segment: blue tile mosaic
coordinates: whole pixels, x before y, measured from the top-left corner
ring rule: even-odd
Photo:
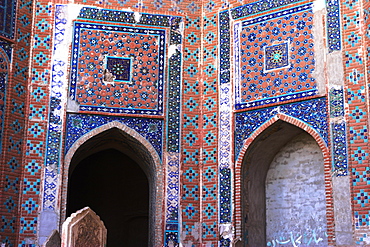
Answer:
[[[339,89],[331,88],[329,92],[330,111],[330,117],[334,118],[335,117],[343,117],[344,115],[344,95],[342,87],[341,89]]]
[[[5,192],[12,191],[16,194],[20,193],[19,192],[19,178],[8,178],[10,177],[6,175],[5,178],[5,183],[4,190]]]
[[[315,99],[283,105],[276,107],[262,109],[249,111],[236,114],[235,125],[236,132],[235,139],[235,158],[237,158],[244,143],[244,142],[253,132],[279,112],[296,118],[306,123],[318,132],[328,146],[328,127],[327,120],[328,122],[326,99],[324,98]]]
[[[167,151],[179,153],[180,151],[180,120],[181,98],[180,88],[181,82],[181,73],[182,55],[180,51],[176,49],[176,52],[170,57],[169,62],[169,82],[168,87],[167,120]]]
[[[207,239],[207,237],[212,236],[210,237],[216,238],[217,236],[217,232],[218,232],[217,228],[217,224],[218,223],[214,222],[210,224],[204,223],[202,224],[203,232],[202,237],[205,239]]]
[[[370,185],[370,167],[366,167],[364,171],[359,171],[355,168],[352,168],[352,172],[353,178],[352,182],[354,186],[359,185],[359,183],[363,184]]]
[[[0,35],[10,39],[14,39],[14,34],[16,15],[16,7],[17,1],[15,0],[9,0],[7,1],[1,1],[0,4]]]
[[[207,200],[209,199],[215,201],[217,198],[218,192],[217,194],[217,189],[216,184],[215,184],[210,187],[208,187],[204,185],[202,189],[203,191],[203,195],[202,193],[203,200]]]
[[[219,210],[220,223],[224,223],[231,222],[231,169],[229,168],[225,168],[220,170],[220,195],[219,193],[220,206]]]
[[[264,0],[260,1],[257,1],[250,4],[243,5],[235,8],[231,9],[231,14],[233,18],[233,19],[237,19],[249,16],[255,14],[261,13],[265,11],[276,9],[278,9],[284,6],[294,3],[303,2],[300,0]]]
[[[334,173],[338,176],[344,176],[348,175],[347,145],[346,130],[346,125],[343,121],[342,123],[331,123],[332,138],[333,168]]]
[[[136,131],[151,143],[157,152],[160,157],[162,157],[162,146],[163,120],[158,119],[136,118],[130,118],[106,116],[89,115],[77,114],[68,114],[66,121],[66,136],[65,153],[67,153],[70,148],[77,139],[84,135],[88,133],[92,130],[103,125],[113,121],[117,121],[126,125]]]
[[[266,46],[264,47],[265,57],[265,71],[267,71],[282,68],[289,66],[288,59],[288,52],[289,48],[288,47],[288,43],[284,42],[284,43],[271,46]]]
[[[170,27],[173,29],[178,29],[182,18],[177,16],[159,15],[142,13],[139,22],[136,22],[134,15],[134,12],[130,12],[115,10],[104,9],[87,7],[83,7],[80,12],[78,17],[82,19],[91,19],[101,21],[121,22],[125,23],[136,24],[140,24],[154,26],[166,27]]]
[[[327,10],[327,28],[328,44],[329,52],[332,52],[337,50],[341,50],[341,36],[340,17],[341,19],[340,12],[340,1],[338,0],[328,0],[327,2],[326,0]]]
[[[24,218],[26,217],[22,217],[20,220],[20,233],[30,232],[34,234],[36,234],[37,230],[36,226],[37,224],[37,218],[29,219]]]
[[[168,79],[160,78],[168,82],[166,100],[167,98],[167,126],[163,126],[163,120],[125,117],[124,118],[103,116],[79,116],[72,114],[68,115],[67,126],[66,146],[63,151],[66,152],[81,133],[77,133],[79,123],[71,119],[87,121],[87,118],[96,119],[95,126],[105,121],[118,121],[134,129],[148,139],[158,153],[162,156],[163,129],[167,127],[167,150],[174,157],[166,161],[169,171],[166,177],[168,182],[166,190],[169,196],[166,200],[166,212],[165,241],[167,245],[172,241],[178,245],[178,197],[179,190],[178,183],[179,179],[180,125],[180,110],[181,106],[180,93],[182,57],[181,51],[177,48],[167,60],[163,62],[168,70]],[[49,120],[50,124],[47,135],[46,158],[42,210],[54,210],[57,202],[56,184],[60,183],[58,175],[59,170],[54,168],[59,166],[62,147],[62,131],[64,127],[63,119],[64,105],[61,100],[67,97],[62,88],[69,83],[64,79],[67,68],[68,58],[62,55],[59,51],[64,40],[67,21],[65,14],[68,10],[68,5],[56,5],[54,29],[55,30],[53,47],[54,53],[52,64],[52,76]],[[182,43],[182,37],[179,30],[182,17],[175,16],[157,15],[141,13],[139,20],[135,19],[134,12],[123,11],[84,7],[80,12],[77,22],[94,20],[94,25],[117,28],[128,28],[124,24],[134,24],[145,25],[145,28],[133,28],[138,31],[143,29],[169,32],[169,44],[178,45]],[[45,75],[33,70],[33,79],[44,81]],[[88,125],[91,130],[94,125],[92,120]],[[97,24],[96,21],[104,21],[106,24]],[[149,112],[141,112],[147,115],[154,115]],[[161,46],[166,46],[163,38]],[[163,96],[159,104],[164,104]],[[156,114],[163,114],[163,108],[161,113],[157,110]],[[146,49],[144,44],[140,49]],[[91,63],[88,68],[93,68]],[[82,105],[79,110],[84,110]],[[197,7],[190,4],[189,7]],[[162,83],[160,90],[164,88]]]
[[[236,63],[234,80],[235,82],[236,109],[244,109],[312,96],[317,94],[315,77],[313,75],[315,68],[313,41],[311,30],[313,26],[313,19],[312,4],[305,5],[284,10],[272,14],[252,19],[243,20],[234,24],[234,44],[235,50],[234,54]]]
[[[6,208],[9,213],[13,211],[13,209],[17,206],[13,199],[12,200],[12,196],[11,196],[6,200],[5,200],[4,204]]]
[[[0,232],[5,232],[6,229],[9,228],[13,234],[15,231],[16,217],[9,217],[9,220],[7,216],[2,216],[1,222],[2,220],[2,225],[0,229]]]
[[[189,203],[188,206],[186,206],[183,210],[183,211],[189,219],[192,219],[198,212],[195,208],[192,203]]]

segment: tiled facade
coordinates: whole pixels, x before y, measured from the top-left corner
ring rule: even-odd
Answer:
[[[40,246],[54,229],[59,230],[65,216],[69,164],[80,146],[93,137],[111,128],[117,128],[126,133],[128,143],[143,157],[150,157],[156,175],[156,198],[154,246],[167,246],[180,243],[184,246],[232,246],[240,239],[245,239],[242,223],[243,165],[247,153],[252,151],[253,143],[264,131],[279,121],[284,121],[309,133],[319,145],[324,157],[327,228],[328,242],[332,245],[341,245],[334,211],[341,203],[332,199],[336,189],[332,184],[333,177],[348,179],[350,219],[346,226],[353,231],[345,240],[352,245],[370,244],[370,180],[368,132],[370,59],[370,0],[347,1],[271,0],[207,0],[197,1],[175,0],[78,0],[71,4],[64,1],[43,1],[11,0],[0,3],[0,93],[0,213],[0,241],[8,246]],[[48,215],[53,215],[47,225],[44,218]]]

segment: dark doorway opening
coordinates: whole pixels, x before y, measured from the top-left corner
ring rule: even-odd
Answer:
[[[93,154],[81,160],[74,168],[70,170],[68,187],[67,210],[67,216],[88,205],[103,221],[107,229],[107,246],[111,247],[116,246],[148,246],[149,214],[149,183],[146,175],[139,165],[129,157],[123,153],[114,149],[107,149]]]

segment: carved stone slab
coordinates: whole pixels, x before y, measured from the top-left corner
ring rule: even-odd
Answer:
[[[106,246],[106,240],[107,232],[106,228],[103,223],[100,219],[100,217],[95,214],[96,213],[87,206],[68,217],[62,226],[62,247],[102,247]]]
[[[60,247],[61,245],[61,238],[59,232],[57,230],[53,230],[53,231],[44,244],[43,247]]]

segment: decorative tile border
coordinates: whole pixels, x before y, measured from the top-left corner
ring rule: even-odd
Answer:
[[[342,40],[341,30],[341,26],[340,22],[341,18],[340,11],[340,1],[338,0],[328,0],[326,1],[327,11],[327,35],[328,39],[327,39],[329,51],[330,53],[334,51],[339,51],[342,49],[341,38]]]
[[[82,136],[96,128],[113,121],[117,121],[122,123],[126,125],[137,132],[145,138],[154,148],[157,152],[160,158],[162,156],[163,124],[163,120],[158,119],[138,118],[119,117],[107,116],[90,115],[80,114],[68,114],[66,119],[65,146],[65,155],[72,145]]]
[[[10,39],[13,39],[14,37],[16,17],[16,13],[17,1],[15,0],[10,0],[6,1],[2,1],[0,4],[0,13],[3,13],[0,17],[0,35]],[[27,2],[24,0],[22,6],[19,8],[22,8],[26,6],[29,8],[33,5],[31,1]],[[22,21],[23,19],[26,21],[28,20],[26,15],[19,17]]]
[[[332,152],[333,162],[332,160],[334,174],[337,176],[346,176],[348,175],[347,146],[347,139],[346,126],[345,122],[340,122],[342,123],[333,123],[331,124],[332,146]]]
[[[103,9],[99,8],[89,7],[83,7],[80,12],[78,18],[83,19],[100,21],[119,22],[130,24],[137,24],[155,26],[165,27],[169,27],[173,30],[177,30],[182,20],[182,17],[177,16],[161,15],[131,12],[116,10]]]
[[[0,103],[1,101],[0,108],[0,150],[1,154],[2,147],[2,143],[4,136],[3,137],[4,125],[4,120],[6,105],[6,94],[8,85],[9,67],[10,62],[12,59],[12,49],[11,44],[8,43],[0,40],[0,65],[1,63],[0,70]],[[13,132],[17,132],[16,129],[12,129],[16,131]]]
[[[260,126],[278,113],[282,113],[300,120],[310,126],[318,132],[328,147],[328,128],[327,119],[328,121],[326,100],[324,97],[310,100],[273,107],[238,113],[236,114],[235,125],[235,158],[237,158],[246,139]]]

